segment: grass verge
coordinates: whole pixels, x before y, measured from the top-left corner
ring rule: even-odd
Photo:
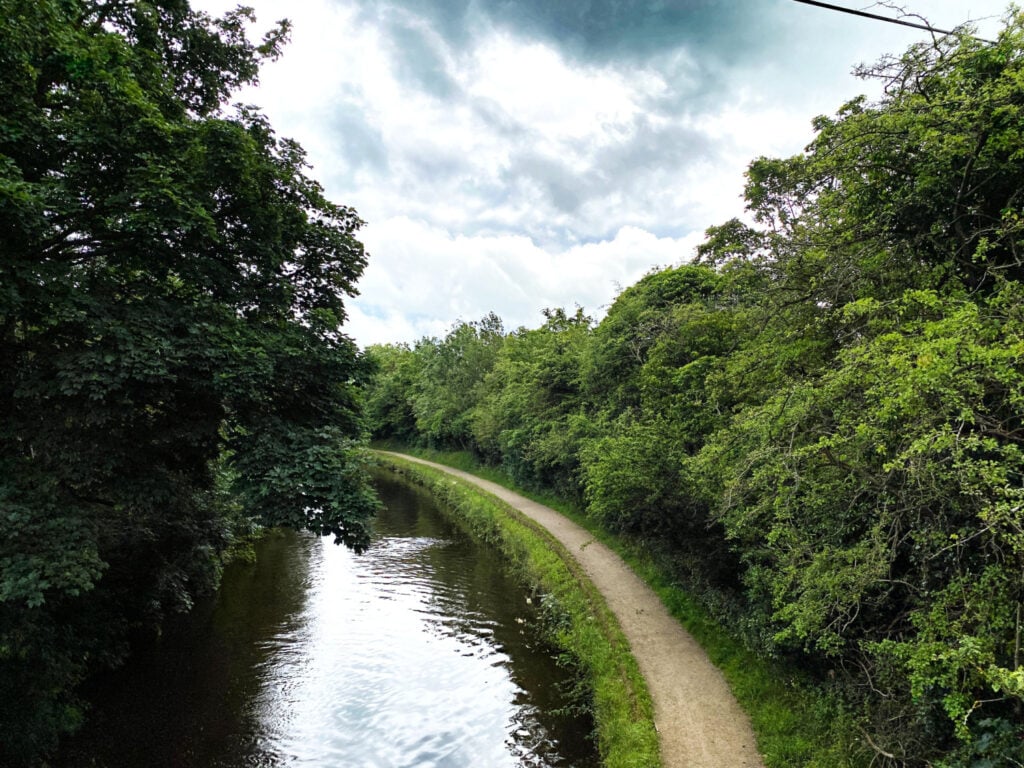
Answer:
[[[869,762],[852,717],[844,710],[839,697],[811,682],[797,670],[775,660],[763,658],[751,651],[718,622],[676,583],[666,567],[638,543],[614,536],[562,499],[551,494],[520,488],[500,469],[483,466],[469,452],[446,452],[392,445],[387,449],[400,451],[468,472],[501,485],[558,511],[586,529],[621,556],[658,595],[671,613],[695,638],[725,677],[733,693],[749,717],[767,768],[864,768]]]
[[[542,611],[549,617],[555,643],[574,659],[590,689],[598,746],[603,765],[609,768],[653,768],[661,765],[650,697],[625,637],[601,596],[561,544],[546,531],[497,498],[437,470],[389,456],[376,455],[382,466],[411,482],[423,486],[474,535],[498,547],[505,557],[542,593]]]

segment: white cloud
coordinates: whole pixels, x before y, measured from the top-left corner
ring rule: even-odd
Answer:
[[[473,56],[473,66],[462,73],[460,79],[471,98],[491,100],[509,116],[555,150],[566,149],[572,143],[601,141],[605,134],[614,134],[617,127],[627,126],[642,109],[638,99],[665,88],[655,73],[644,73],[638,78],[610,67],[572,65],[550,45],[516,39],[505,33],[497,33],[479,42]]]
[[[440,335],[457,320],[475,320],[494,310],[509,328],[539,325],[543,308],[582,306],[591,314],[600,316],[621,288],[636,281],[653,266],[676,264],[689,259],[701,238],[695,234],[679,238],[659,237],[636,227],[624,227],[610,240],[578,244],[554,253],[543,249],[524,236],[467,236],[453,233],[428,223],[400,217],[367,228],[362,236],[373,258],[360,286],[361,295],[354,303],[348,330],[361,344],[405,341],[410,342],[424,335]]]
[[[702,51],[700,37],[647,57],[575,56],[568,42],[489,21],[487,0],[473,4],[459,36],[425,12],[457,8],[409,0],[249,0],[260,18],[257,33],[285,15],[293,21],[292,41],[281,60],[266,65],[260,87],[240,96],[261,105],[280,134],[300,141],[331,198],[356,208],[369,223],[362,236],[372,257],[347,329],[362,344],[442,334],[457,319],[473,320],[493,309],[511,326],[539,324],[543,307],[581,305],[593,313],[654,265],[676,263],[689,256],[705,228],[742,213],[743,170],[755,156],[798,153],[811,138],[810,119],[875,86],[851,79],[850,67],[921,39],[922,33],[790,3],[756,4],[764,20],[781,18],[783,39],[765,40],[763,51]],[[926,11],[938,26],[953,26],[965,17],[962,0],[932,0]],[[975,0],[973,16],[1002,12],[1003,0]],[[238,0],[193,0],[193,4],[219,14]],[[996,22],[985,22],[981,33],[994,34]],[[729,23],[746,23],[744,14],[732,14]]]

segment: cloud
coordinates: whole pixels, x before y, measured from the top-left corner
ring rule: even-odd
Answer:
[[[454,47],[463,47],[475,40],[483,29],[497,29],[513,36],[545,43],[557,47],[570,57],[584,63],[642,62],[657,54],[684,46],[698,46],[709,53],[708,60],[718,63],[755,55],[757,51],[778,43],[782,29],[782,17],[770,11],[783,4],[781,0],[682,0],[673,3],[662,0],[585,0],[581,2],[551,2],[547,0],[495,0],[491,2],[469,2],[445,0],[396,0],[387,7],[422,17]]]
[[[332,144],[333,155],[343,161],[345,170],[351,179],[357,171],[365,169],[374,174],[382,175],[388,173],[388,157],[389,149],[380,128],[368,122],[362,112],[347,105],[345,108],[334,111],[325,122],[328,137]]]
[[[451,57],[447,47],[434,30],[410,17],[399,20],[391,19],[386,24],[386,35],[390,52],[395,64],[394,74],[398,80],[405,82],[438,99],[449,100],[458,96],[459,87],[451,72]]]
[[[544,308],[582,306],[594,314],[601,314],[620,289],[637,280],[654,265],[676,264],[691,258],[700,237],[695,234],[679,238],[659,237],[636,227],[623,227],[610,239],[574,245],[555,253],[540,247],[528,238],[514,235],[465,236],[421,221],[400,217],[367,228],[362,236],[373,258],[360,286],[361,295],[352,305],[349,332],[363,344],[414,340],[424,335],[441,335],[455,320],[476,320],[493,310],[511,327],[540,324]]]
[[[260,87],[240,96],[263,107],[280,134],[299,139],[332,200],[355,207],[369,224],[363,235],[372,258],[348,329],[362,343],[444,332],[456,318],[475,319],[493,309],[513,325],[540,322],[543,307],[580,304],[594,310],[655,264],[674,263],[687,254],[705,228],[742,213],[743,172],[752,158],[797,153],[812,137],[810,121],[861,92],[878,93],[878,84],[853,81],[849,68],[921,39],[921,33],[782,0],[304,0],[252,0],[263,28],[284,15],[293,19],[293,40],[280,61],[266,65]],[[928,12],[939,27],[963,22],[962,0],[929,0]],[[1001,12],[1003,0],[974,0],[973,13]],[[221,13],[237,0],[193,0],[193,4]]]

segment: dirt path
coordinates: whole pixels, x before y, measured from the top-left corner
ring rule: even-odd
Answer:
[[[733,697],[720,672],[710,661],[704,651],[670,614],[652,590],[614,553],[585,530],[553,510],[495,484],[464,472],[402,454],[392,455],[442,470],[484,489],[539,523],[551,532],[579,562],[618,619],[651,693],[664,768],[751,768],[763,766],[748,719]]]

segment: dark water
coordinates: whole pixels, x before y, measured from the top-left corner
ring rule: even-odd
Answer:
[[[337,766],[343,768],[483,768],[506,766],[591,766],[598,761],[587,735],[592,723],[558,714],[566,677],[537,635],[535,611],[526,594],[503,569],[499,556],[450,528],[424,494],[384,478],[378,484],[386,509],[378,520],[374,545],[361,557],[317,537],[274,533],[259,544],[257,564],[230,566],[218,596],[169,628],[159,643],[140,652],[127,668],[105,680],[86,731],[64,750],[59,765],[151,768],[297,766]]]

